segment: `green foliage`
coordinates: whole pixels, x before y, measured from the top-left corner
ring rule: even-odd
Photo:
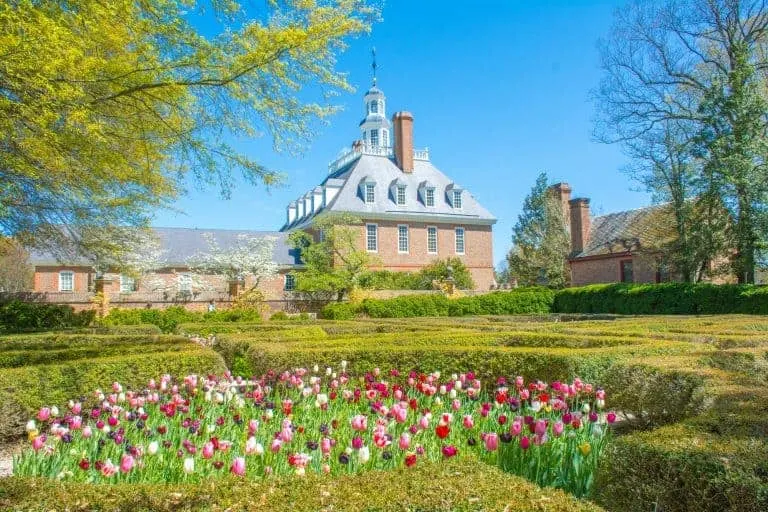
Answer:
[[[167,333],[176,332],[180,324],[196,322],[211,323],[234,322],[244,322],[253,323],[261,321],[261,313],[254,309],[226,309],[209,312],[196,312],[190,311],[180,306],[173,306],[165,309],[125,309],[113,308],[106,317],[99,320],[99,324],[108,327],[130,325],[150,324],[159,327],[162,332]]]
[[[131,387],[144,387],[150,378],[157,378],[159,373],[178,374],[220,372],[225,369],[220,355],[180,337],[115,336],[43,334],[39,335],[17,335],[0,338],[0,439],[19,437],[24,433],[23,426],[42,405],[61,405],[73,397],[90,397],[95,388],[106,389],[114,380]]]
[[[618,284],[596,285],[560,290],[555,297],[553,311],[563,313],[605,313],[628,314],[725,314],[734,313],[757,314],[768,314],[768,288],[748,285],[716,285],[704,283],[629,284]]]
[[[354,315],[359,314],[375,318],[390,318],[438,316],[497,315],[532,314],[546,314],[550,312],[555,293],[551,290],[544,288],[520,289],[491,293],[455,299],[450,299],[441,294],[408,295],[389,299],[366,299],[359,305],[343,304],[326,306],[321,312],[322,318],[341,320],[351,319]]]
[[[334,320],[350,320],[354,318],[360,309],[357,305],[350,303],[331,303],[322,308],[320,315],[323,319]]]
[[[569,272],[566,261],[570,250],[570,242],[565,222],[565,216],[561,202],[548,188],[546,173],[541,173],[525,201],[523,209],[513,230],[512,247],[507,257],[509,272],[522,286],[531,286],[544,285],[555,288],[561,288],[569,283]]]
[[[359,241],[361,220],[349,214],[325,214],[315,218],[312,224],[312,230],[317,233],[322,233],[322,241],[317,241],[307,232],[300,230],[292,232],[289,236],[289,243],[299,250],[301,260],[305,267],[301,272],[295,273],[297,291],[308,293],[319,297],[341,300],[354,289],[360,286],[360,280],[368,268],[376,260],[367,251],[360,249]]]
[[[0,305],[0,331],[12,332],[57,329],[72,327],[81,327],[89,325],[95,318],[95,311],[82,311],[76,314],[71,306],[42,303],[32,303],[15,300]]]
[[[73,509],[100,509],[108,502],[111,508],[120,509],[165,511],[192,510],[316,511],[325,509],[344,510],[402,510],[446,512],[464,512],[482,510],[512,510],[524,512],[600,512],[601,508],[585,500],[578,500],[561,491],[541,488],[521,478],[512,476],[470,457],[458,457],[441,463],[419,463],[416,467],[394,469],[383,472],[344,476],[332,479],[311,474],[299,480],[295,478],[273,479],[264,482],[231,478],[195,485],[168,485],[128,484],[102,485],[68,483],[26,478],[13,478],[4,482],[0,498],[0,506],[28,510]]]
[[[387,290],[431,290],[435,288],[434,281],[444,281],[449,275],[448,266],[453,269],[452,275],[457,288],[463,290],[474,289],[474,283],[469,270],[461,259],[457,257],[450,257],[444,260],[437,259],[417,272],[402,272],[383,270],[369,271],[361,275],[358,284],[362,289]]]
[[[759,512],[768,509],[768,483],[766,479],[768,452],[765,445],[738,438],[729,441],[686,425],[661,428],[652,432],[617,438],[607,449],[606,456],[596,478],[597,501],[610,509],[631,512],[644,512],[650,509],[648,504],[654,504],[656,509],[672,512]]]
[[[289,320],[289,316],[283,311],[279,311],[271,315],[270,320],[273,321],[284,321]]]
[[[271,136],[277,146],[299,151],[316,130],[313,125],[336,112],[326,96],[316,93],[350,89],[345,76],[334,68],[347,37],[365,32],[378,13],[357,0],[268,2],[257,8],[247,2],[182,0],[86,2],[20,0],[0,3],[0,52],[4,57],[0,80],[4,93],[0,99],[0,131],[14,143],[0,146],[1,161],[0,224],[3,232],[22,235],[29,241],[62,252],[62,241],[74,242],[83,253],[91,249],[86,232],[147,224],[152,208],[172,202],[185,189],[190,172],[197,183],[219,185],[223,196],[229,196],[238,176],[252,184],[274,184],[282,177],[236,150],[227,140],[233,136],[252,137],[261,132]],[[194,21],[203,12],[217,21],[203,32]]]

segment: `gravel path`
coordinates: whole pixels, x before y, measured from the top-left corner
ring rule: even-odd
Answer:
[[[22,450],[24,443],[20,441],[6,444],[0,444],[0,477],[10,476],[12,474],[13,456],[17,454]]]

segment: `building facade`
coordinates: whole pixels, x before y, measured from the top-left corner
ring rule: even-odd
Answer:
[[[295,283],[291,271],[302,270],[298,252],[287,244],[288,233],[298,229],[311,229],[313,218],[324,212],[346,212],[361,219],[359,239],[362,248],[375,255],[380,268],[393,271],[417,271],[437,259],[459,256],[468,267],[478,290],[488,290],[495,284],[492,254],[492,227],[496,220],[468,191],[441,172],[430,162],[429,151],[413,149],[413,116],[407,112],[398,112],[388,120],[386,96],[375,85],[364,95],[365,115],[359,126],[361,135],[348,152],[329,165],[328,174],[319,185],[288,205],[286,222],[278,232],[172,228],[153,228],[164,258],[160,267],[142,279],[108,272],[98,276],[92,264],[85,260],[61,262],[51,254],[33,253],[30,261],[35,266],[34,291],[49,301],[72,304],[76,307],[91,307],[94,293],[103,290],[113,304],[129,307],[163,307],[179,303],[203,309],[210,301],[229,302],[233,295],[232,285],[221,276],[196,274],[190,270],[190,259],[206,249],[206,236],[212,236],[221,249],[226,249],[240,235],[251,237],[272,237],[275,241],[274,261],[279,265],[279,275],[258,284],[268,303],[276,309],[291,309],[288,304],[299,300],[293,289]]]
[[[659,251],[654,249],[674,240],[674,219],[668,205],[657,205],[592,217],[589,198],[571,198],[572,188],[566,183],[559,183],[549,188],[555,197],[561,201],[567,228],[570,234],[570,253],[568,259],[571,275],[571,286],[581,286],[590,284],[624,282],[629,283],[655,283],[679,281],[681,277],[663,258]],[[717,283],[732,282],[734,277],[725,275],[712,280]]]
[[[361,220],[359,239],[360,247],[376,256],[379,268],[392,271],[417,271],[437,259],[459,257],[469,268],[477,290],[488,290],[495,285],[492,250],[492,228],[496,221],[495,217],[482,206],[469,191],[443,173],[431,163],[429,151],[414,148],[413,114],[406,112],[396,112],[389,121],[386,111],[387,101],[382,91],[374,85],[364,96],[365,115],[359,125],[361,138],[353,143],[352,148],[329,165],[328,174],[319,185],[290,203],[286,209],[286,222],[280,231],[287,232],[299,229],[311,229],[315,217],[325,212],[348,213]]]

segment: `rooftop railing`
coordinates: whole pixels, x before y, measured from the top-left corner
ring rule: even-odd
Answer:
[[[329,164],[328,169],[329,174],[336,172],[348,165],[364,154],[369,155],[390,157],[394,156],[393,148],[388,146],[375,146],[368,144],[363,144],[353,148]],[[429,148],[414,150],[414,160],[429,161]]]

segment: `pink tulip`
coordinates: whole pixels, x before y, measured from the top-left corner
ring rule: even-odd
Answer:
[[[461,403],[459,399],[454,399],[452,402],[452,410],[457,411],[461,408]]]
[[[42,407],[39,411],[37,417],[39,421],[46,421],[50,418],[51,414],[51,411],[49,407]]]
[[[48,438],[44,435],[40,435],[40,436],[35,437],[32,442],[32,446],[33,448],[36,452],[40,450],[44,445],[47,439]]]
[[[486,450],[490,451],[494,451],[498,449],[499,438],[497,433],[487,433],[484,440],[485,442],[485,446]]]
[[[558,421],[553,424],[553,429],[552,429],[555,436],[555,437],[559,437],[563,433],[564,429],[564,425],[562,421]]]
[[[70,421],[70,428],[73,430],[78,430],[81,428],[82,424],[82,417],[80,416],[73,416]]]
[[[520,441],[520,446],[523,450],[527,450],[530,446],[530,441],[528,437],[527,436],[523,436]]]
[[[537,435],[542,436],[546,433],[547,429],[547,425],[545,421],[542,419],[540,419],[535,422],[534,431]]]
[[[135,459],[129,454],[123,454],[120,465],[120,471],[124,473],[130,472],[134,465]]]
[[[283,442],[279,439],[273,439],[272,443],[270,448],[273,453],[278,453],[281,447],[282,443]]]
[[[322,453],[325,455],[329,454],[331,450],[331,440],[328,438],[323,438],[321,441],[320,446]]]
[[[248,429],[250,434],[252,434],[256,433],[259,427],[259,421],[255,419],[250,419],[248,425]]]
[[[241,476],[245,475],[246,470],[245,457],[236,457],[233,461],[231,468],[231,472],[237,476]]]
[[[406,432],[405,432],[401,434],[399,441],[399,445],[400,449],[405,450],[407,450],[410,446],[411,440],[410,435]]]
[[[430,418],[425,415],[420,418],[419,425],[421,428],[425,430],[429,428],[429,419]]]
[[[521,433],[522,429],[522,423],[519,421],[514,421],[511,426],[510,429],[510,433],[515,436],[519,435]]]
[[[359,436],[355,436],[352,440],[352,448],[360,450],[363,446],[363,441],[361,437]]]
[[[352,418],[351,423],[352,428],[357,431],[367,431],[367,417],[363,415],[357,415]]]
[[[203,445],[202,451],[202,455],[204,459],[209,459],[213,457],[215,450],[213,443],[209,441]]]
[[[611,424],[615,422],[616,420],[616,415],[614,412],[610,412],[606,415],[606,419],[609,424]]]
[[[91,426],[88,425],[84,427],[82,431],[82,436],[85,438],[90,438],[92,435],[92,430]]]
[[[111,461],[112,460],[107,459],[107,460],[103,466],[101,471],[103,476],[108,477],[112,476],[113,475],[118,472],[118,467],[114,465]]]
[[[293,438],[293,431],[289,426],[288,428],[284,428],[280,433],[280,439],[284,442],[290,442]]]
[[[78,415],[81,413],[82,408],[82,404],[80,402],[76,402],[72,405],[71,409],[72,413]]]
[[[468,429],[470,429],[474,427],[474,421],[472,416],[470,415],[465,415],[463,418],[463,426]]]

